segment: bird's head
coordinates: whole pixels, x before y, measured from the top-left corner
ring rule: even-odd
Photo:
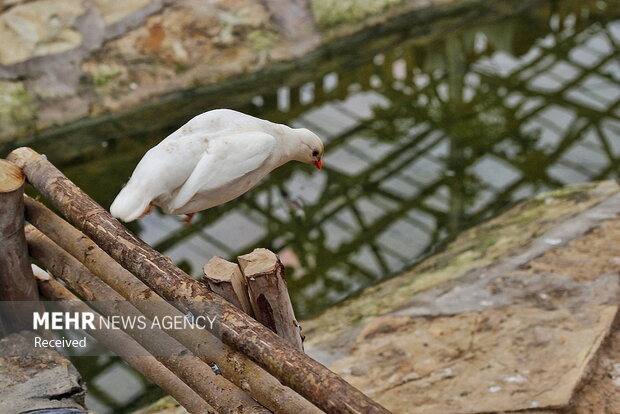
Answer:
[[[322,168],[322,159],[324,151],[324,147],[320,138],[315,134],[309,130],[304,128],[294,129],[300,140],[301,145],[296,159],[301,162],[314,164],[318,170]]]

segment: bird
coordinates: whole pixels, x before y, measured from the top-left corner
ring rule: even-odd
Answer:
[[[272,170],[292,160],[312,164],[320,170],[323,164],[324,145],[316,134],[305,128],[295,128],[265,120],[230,109],[214,109],[194,117],[147,152],[138,163],[129,180],[116,197],[110,207],[111,214],[126,223],[147,215],[155,204],[168,214],[185,215],[184,221],[188,224],[195,213],[230,201],[247,192]]]

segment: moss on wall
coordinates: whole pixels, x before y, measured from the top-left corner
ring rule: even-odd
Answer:
[[[35,110],[34,101],[26,89],[23,82],[10,82],[0,81],[0,142],[4,141],[8,141],[12,138],[9,134],[19,133],[27,130],[33,118]]]
[[[327,28],[341,24],[355,23],[360,21],[367,17],[380,13],[391,7],[400,3],[404,0],[313,0],[311,5],[317,21],[318,25],[323,28]]]

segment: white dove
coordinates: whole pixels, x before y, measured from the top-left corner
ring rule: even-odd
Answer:
[[[291,128],[285,125],[274,123],[228,109],[216,109],[196,116],[146,153],[136,167],[128,183],[119,193],[109,209],[112,215],[126,222],[132,221],[149,213],[153,205],[158,205],[168,214],[185,214],[188,223],[196,212],[233,200],[247,191],[272,170],[292,160],[314,164],[318,169],[322,169],[323,144],[318,136],[305,128]]]

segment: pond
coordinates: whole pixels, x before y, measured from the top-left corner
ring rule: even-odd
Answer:
[[[165,111],[155,106],[106,123],[70,132],[66,142],[36,144],[73,180],[107,209],[145,151],[197,113],[216,107],[229,107],[266,119],[313,130],[327,143],[323,170],[318,172],[308,165],[293,163],[283,166],[240,199],[198,214],[188,227],[177,218],[155,212],[129,227],[195,277],[202,273],[202,266],[215,254],[231,260],[260,246],[277,252],[287,267],[287,281],[296,312],[303,319],[417,263],[463,230],[493,216],[525,197],[573,183],[620,178],[620,9],[615,1],[581,2],[539,2],[524,10],[509,10],[509,5],[456,16],[419,28],[403,26],[354,40],[352,46],[328,49],[281,70],[268,73],[219,91],[197,90],[174,98]],[[89,383],[91,407],[101,412],[123,411],[160,395],[152,387],[107,356],[92,363],[75,362]]]

